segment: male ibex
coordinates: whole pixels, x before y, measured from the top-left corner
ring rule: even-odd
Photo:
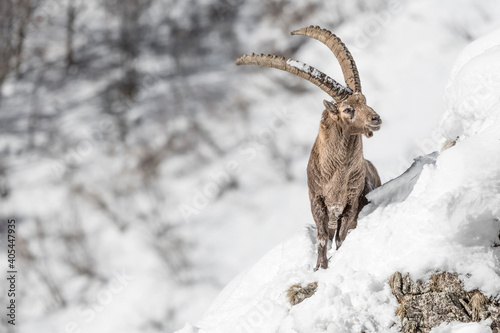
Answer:
[[[356,227],[358,214],[367,203],[366,194],[381,184],[379,176],[372,163],[364,159],[362,149],[362,134],[369,138],[379,129],[382,122],[378,114],[370,107],[366,105],[366,97],[362,94],[360,80],[357,68],[351,53],[338,37],[329,31],[318,27],[311,26],[292,32],[292,35],[303,35],[314,38],[323,43],[333,52],[340,64],[347,86],[343,86],[330,77],[318,70],[303,63],[275,55],[245,55],[236,60],[236,65],[260,65],[279,69],[299,76],[313,83],[332,97],[334,102],[324,100],[325,109],[321,119],[319,133],[312,149],[307,169],[309,193],[312,213],[317,226],[318,254],[316,269],[328,267],[327,252],[327,241],[333,239],[334,233],[337,250],[341,245],[349,230]]]

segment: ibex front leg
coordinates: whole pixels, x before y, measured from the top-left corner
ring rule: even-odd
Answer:
[[[329,233],[329,239],[332,241],[337,229],[339,219],[341,219],[344,209],[344,204],[340,201],[333,201],[331,202],[325,201],[326,206],[327,206],[329,221],[328,225]]]
[[[338,220],[337,227],[337,232],[335,236],[336,250],[341,246],[347,235],[348,231],[355,228],[357,224],[358,209],[358,205],[354,205],[348,204],[345,209],[341,216]]]
[[[317,228],[318,250],[318,254],[317,263],[315,269],[316,270],[320,267],[324,269],[328,268],[327,249],[327,244],[329,239],[328,230],[328,223],[329,221],[327,209],[324,202],[324,198],[321,196],[316,196],[311,199],[311,208],[314,219],[316,223]]]

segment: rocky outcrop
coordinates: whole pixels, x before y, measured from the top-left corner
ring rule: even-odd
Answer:
[[[316,291],[318,284],[317,282],[313,282],[308,284],[305,286],[300,285],[302,284],[297,284],[293,285],[289,288],[287,292],[287,296],[289,301],[292,306],[297,304],[301,302],[305,299],[311,297]]]
[[[477,290],[466,291],[457,276],[446,272],[434,274],[426,284],[419,280],[414,282],[408,273],[404,276],[397,271],[390,279],[389,283],[393,294],[400,304],[396,312],[401,319],[401,332],[408,333],[427,333],[434,327],[444,322],[458,321],[463,322],[481,321],[491,318],[492,322],[491,327],[493,333],[500,333],[500,304],[496,301],[487,297]]]

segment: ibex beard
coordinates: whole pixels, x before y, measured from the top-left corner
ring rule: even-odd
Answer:
[[[373,132],[379,130],[382,122],[380,116],[366,104],[366,99],[361,90],[361,83],[355,62],[350,52],[340,39],[328,30],[316,26],[311,26],[299,30],[293,31],[291,35],[302,35],[314,38],[323,43],[332,51],[340,64],[347,86],[343,86],[327,75],[309,65],[297,61],[274,55],[264,54],[245,55],[237,59],[236,65],[257,65],[275,68],[297,75],[313,83],[332,97],[333,101],[324,100],[324,109],[318,135],[312,149],[307,169],[307,174],[311,211],[317,227],[318,257],[315,269],[328,267],[327,250],[328,241],[334,239],[338,250],[347,235],[348,231],[356,227],[359,212],[367,203],[366,194],[382,184],[374,165],[363,157],[362,142],[363,133],[368,139],[373,136]]]

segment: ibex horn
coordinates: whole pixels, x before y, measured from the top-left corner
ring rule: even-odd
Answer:
[[[294,74],[303,78],[316,85],[337,101],[342,101],[352,94],[352,89],[343,86],[327,75],[311,66],[308,65],[301,62],[274,55],[264,54],[257,55],[252,53],[251,55],[244,55],[236,60],[236,65],[256,65],[269,67],[279,69]]]
[[[311,26],[291,32],[292,35],[304,35],[316,39],[324,44],[333,52],[341,67],[347,86],[355,92],[361,92],[361,84],[359,74],[354,60],[351,54],[341,39],[331,32],[329,30],[323,29],[317,26]]]

